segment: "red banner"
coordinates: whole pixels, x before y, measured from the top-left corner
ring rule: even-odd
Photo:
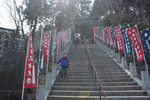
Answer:
[[[102,40],[101,33],[102,29],[100,29],[99,32],[99,40]]]
[[[103,38],[103,43],[106,43],[107,41],[106,36],[105,29],[102,30]]]
[[[144,60],[144,55],[143,51],[142,46],[138,32],[136,27],[134,27],[132,28],[128,30],[127,29],[127,33],[133,45],[135,53],[136,53],[137,60],[138,62]]]
[[[124,50],[123,38],[121,30],[121,27],[116,28],[114,29],[115,33],[116,40],[117,44],[118,51],[120,51]]]
[[[102,40],[101,34],[99,32],[99,40]],[[101,30],[100,29],[100,31],[101,31]]]
[[[99,27],[96,27],[96,38],[98,39],[99,38],[98,31]]]
[[[64,32],[65,38],[65,42],[64,40],[65,44],[65,48],[66,47],[67,39],[67,31]]]
[[[64,31],[62,31],[61,34],[61,48],[63,51],[64,43],[64,37],[63,39],[64,35]],[[77,37],[78,39],[78,36]]]
[[[109,29],[106,29],[107,34],[110,41],[110,46],[114,46],[114,42],[112,36],[110,32],[111,28],[107,28]]]
[[[50,33],[48,33],[44,35],[43,40],[43,50],[45,59],[48,64],[49,60],[49,55],[50,41]]]
[[[32,39],[32,35],[30,34],[28,42],[28,46],[26,60],[25,73],[24,84],[24,88],[28,88],[37,87],[36,80],[35,70],[34,63],[34,56],[33,52]]]

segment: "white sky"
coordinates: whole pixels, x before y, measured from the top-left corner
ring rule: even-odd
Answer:
[[[1,0],[0,3],[0,27],[10,28],[13,29],[14,28],[11,23],[10,20],[10,18],[8,16],[10,15],[6,12],[8,11],[4,8],[4,5],[3,0]]]
[[[10,2],[13,0],[0,0],[0,27],[8,28],[11,29],[15,29],[15,24],[14,26],[13,22],[9,16],[9,14],[5,7],[7,6],[5,5],[4,1],[10,1]],[[16,0],[18,4],[19,3],[24,0]],[[94,0],[91,1],[94,2]],[[93,3],[92,2],[92,4],[93,4]]]
[[[8,28],[11,29],[15,29],[15,25],[13,24],[13,20],[11,20],[7,7],[5,3],[3,3],[7,1],[11,3],[13,1],[11,0],[0,0],[0,27]],[[20,3],[21,3],[22,0],[16,0],[18,5]]]

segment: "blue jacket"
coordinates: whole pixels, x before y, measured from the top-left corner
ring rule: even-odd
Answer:
[[[65,67],[69,66],[69,62],[67,58],[63,58],[63,56],[57,63],[58,65],[61,61],[61,67]]]

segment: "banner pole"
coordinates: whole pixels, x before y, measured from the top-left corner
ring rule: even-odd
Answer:
[[[141,41],[141,37],[140,37],[138,29],[137,24],[135,26],[138,32],[138,33],[140,40],[142,48],[142,50],[144,54],[144,59],[146,70],[147,71],[148,71],[147,62],[146,61],[145,54],[143,50],[142,42]]]
[[[24,80],[23,82],[22,93],[21,100],[23,100],[24,94]]]
[[[132,47],[132,52],[134,63],[136,63],[135,60],[135,55],[133,45],[131,45]]]
[[[46,73],[48,73],[48,61],[49,57],[47,57],[47,64],[46,69]]]
[[[125,49],[126,51],[126,49],[124,41],[125,41],[123,37],[123,33],[122,35],[124,48],[123,52],[124,50],[125,60],[127,57]],[[122,28],[122,26],[120,25],[121,30]],[[122,34],[122,31],[121,32]]]
[[[40,69],[39,71],[40,67],[41,63],[40,64],[41,60],[40,58],[41,54],[41,50],[42,52],[41,48],[42,44],[43,40],[42,42],[43,34],[43,29],[41,29],[41,40],[39,53],[39,57],[38,68],[37,83],[37,87],[38,86],[39,80],[39,75]]]
[[[50,54],[49,55],[47,58],[47,64],[46,73],[48,73],[48,66]],[[48,48],[50,52],[50,47],[51,39],[51,32],[50,30],[50,34],[49,45],[48,43],[49,47],[49,48]]]
[[[31,33],[29,34],[28,43],[26,56],[25,66],[24,73],[23,81],[22,92],[21,100],[25,99],[24,98],[24,84],[25,80],[24,82],[25,78],[26,66],[27,59],[28,51],[29,41]]]

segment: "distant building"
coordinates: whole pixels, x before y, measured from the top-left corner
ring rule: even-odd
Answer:
[[[4,28],[0,27],[0,58],[4,52],[5,51],[13,48],[13,45],[15,41],[13,40],[15,40],[14,37],[15,30]]]

